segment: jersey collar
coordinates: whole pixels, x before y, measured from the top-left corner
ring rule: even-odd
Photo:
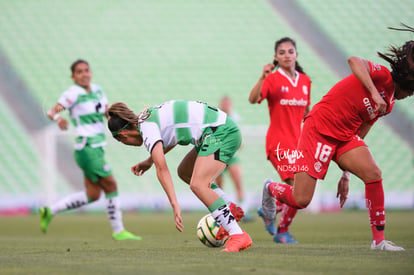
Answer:
[[[282,68],[279,67],[277,71],[286,78],[287,78],[292,85],[293,87],[297,87],[298,82],[300,74],[295,70],[295,78],[294,82],[282,69]]]
[[[89,92],[84,88],[84,87],[79,85],[76,83],[74,83],[74,85],[82,89],[87,93]],[[90,83],[89,85],[90,93],[92,93],[92,91],[93,93]]]

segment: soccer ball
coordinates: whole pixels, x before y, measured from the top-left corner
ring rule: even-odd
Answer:
[[[197,226],[197,236],[201,242],[205,245],[209,247],[219,247],[223,245],[225,241],[226,240],[216,240],[215,237],[219,230],[220,225],[215,220],[210,213],[202,217],[199,222]]]

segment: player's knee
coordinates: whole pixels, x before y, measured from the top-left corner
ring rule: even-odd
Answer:
[[[110,177],[102,179],[99,182],[101,189],[106,193],[110,193],[117,192],[117,185],[116,181],[113,177]]]
[[[310,203],[312,199],[312,197],[306,196],[293,196],[293,198],[297,205],[303,208],[306,208]]]
[[[87,195],[89,202],[93,202],[99,200],[101,193],[89,193],[91,194],[87,194]]]
[[[296,203],[300,206],[304,208],[305,208],[310,204],[311,200],[312,199],[302,198],[297,200],[296,199]]]
[[[201,194],[202,190],[202,187],[198,184],[190,183],[190,188],[193,193],[197,195],[197,194]]]
[[[369,169],[366,173],[365,179],[362,179],[365,181],[363,182],[372,181],[378,180],[382,178],[382,173],[381,169],[377,166],[374,166],[376,167],[372,169]]]
[[[190,188],[193,193],[196,194],[197,194],[198,191],[199,193],[199,187],[193,184],[190,184]]]

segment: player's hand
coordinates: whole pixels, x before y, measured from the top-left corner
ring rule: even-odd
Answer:
[[[374,108],[375,112],[379,113],[377,114],[380,115],[384,115],[386,113],[387,105],[385,101],[379,93],[376,93],[372,98],[374,102],[375,107]]]
[[[276,66],[272,63],[268,63],[270,64],[266,64],[263,68],[262,77],[264,78],[268,77],[266,76],[271,73],[275,67]]]
[[[138,176],[142,175],[149,169],[150,169],[153,163],[149,161],[148,162],[148,158],[147,160],[141,162],[131,167],[131,171],[134,175]]]
[[[338,188],[336,197],[338,198],[339,196],[340,204],[341,209],[345,203],[346,202],[349,191],[349,178],[347,177],[342,176],[339,181],[338,184]]]
[[[68,128],[68,122],[65,118],[59,117],[56,122],[57,122],[58,127],[62,130],[67,130]]]
[[[175,205],[177,206],[173,206],[173,210],[174,214],[176,228],[178,231],[183,232],[184,227],[183,222],[181,215],[181,210],[179,205]]]

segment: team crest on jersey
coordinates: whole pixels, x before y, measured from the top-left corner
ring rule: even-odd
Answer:
[[[304,95],[308,95],[308,88],[305,84],[302,88]]]
[[[289,92],[289,87],[287,86],[282,86],[281,88],[281,92]]]
[[[380,71],[381,70],[381,66],[377,64],[373,63],[372,68],[374,72],[376,71]]]
[[[316,163],[315,161],[314,167],[315,171],[319,173],[319,171],[320,173],[322,169],[322,165],[321,162],[317,161]]]
[[[110,166],[108,164],[104,164],[103,169],[105,172],[111,171],[110,170]]]

